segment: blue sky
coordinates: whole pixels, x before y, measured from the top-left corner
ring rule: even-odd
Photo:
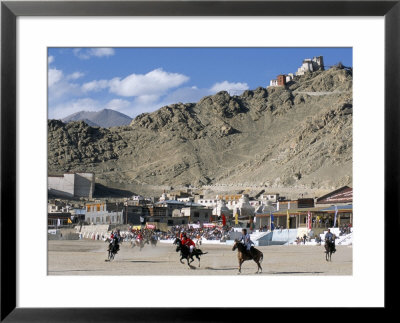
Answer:
[[[279,74],[295,73],[304,59],[323,55],[325,65],[330,66],[340,62],[347,66],[352,66],[352,48],[48,48],[48,117],[60,119],[78,111],[96,111],[106,108],[113,109],[132,117],[144,112],[152,112],[165,105],[180,102],[196,102],[204,96],[214,94],[222,90],[239,95],[245,90],[268,86],[270,80],[275,78]]]

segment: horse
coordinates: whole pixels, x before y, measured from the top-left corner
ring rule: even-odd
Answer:
[[[176,252],[181,252],[181,256],[180,261],[183,264],[182,260],[186,258],[188,266],[190,267],[190,263],[194,261],[193,256],[194,256],[198,259],[199,263],[198,267],[200,267],[200,256],[209,253],[207,252],[202,252],[202,250],[198,249],[194,249],[192,253],[190,253],[190,248],[187,246],[182,244],[181,240],[178,238],[176,238],[173,244],[177,244]],[[189,259],[190,257],[191,261],[189,263]]]
[[[196,244],[196,248],[199,248],[202,244],[202,238],[201,237],[197,239]]]
[[[257,270],[256,274],[258,274],[260,269],[262,273],[262,270],[261,263],[263,259],[263,253],[252,246],[252,250],[253,254],[249,253],[252,251],[248,252],[246,246],[240,242],[236,239],[232,249],[233,251],[237,249],[238,251],[239,271],[239,275],[241,272],[241,267],[244,261],[250,260],[254,260],[257,264]]]
[[[108,261],[110,261],[114,259],[119,249],[115,243],[111,243],[109,244],[108,255]]]
[[[326,261],[331,261],[331,256],[333,252],[334,248],[334,243],[333,241],[325,240],[325,249],[326,257]],[[335,236],[332,238],[335,239]]]
[[[143,247],[144,249],[145,244],[149,244],[149,242],[146,238],[146,240],[143,239],[139,241],[139,240],[136,239],[132,241],[131,240],[132,248],[135,247],[140,247],[139,251],[141,251]]]
[[[154,236],[153,235],[150,239],[150,242],[152,247],[156,247],[158,241],[156,237]]]

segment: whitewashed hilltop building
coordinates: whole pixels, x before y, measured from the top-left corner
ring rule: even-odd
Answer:
[[[308,72],[313,72],[319,70],[324,70],[324,67],[323,56],[319,56],[317,57],[313,57],[313,59],[304,59],[302,65],[300,66],[295,74],[297,76],[303,75]]]

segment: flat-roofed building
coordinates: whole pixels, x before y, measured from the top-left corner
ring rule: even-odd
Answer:
[[[63,197],[68,198],[81,197],[85,197],[91,199],[93,196],[95,188],[95,177],[94,173],[66,173],[62,175],[48,175],[48,193],[55,196]]]
[[[123,224],[123,211],[124,207],[122,203],[109,203],[105,201],[100,201],[98,200],[94,202],[86,203],[85,221],[89,224]]]

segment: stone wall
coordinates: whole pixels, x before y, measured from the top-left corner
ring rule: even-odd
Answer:
[[[95,181],[94,174],[92,173],[76,173],[75,175],[74,190],[74,195],[78,197],[85,197],[92,198],[94,191]]]
[[[75,175],[73,174],[65,174],[62,176],[49,176],[48,179],[48,189],[49,193],[60,196],[71,197],[75,196],[74,195],[74,191]]]
[[[71,174],[65,174],[62,176],[48,176],[48,190],[51,194],[63,197],[85,197],[92,198],[94,192],[95,182],[94,173],[73,173]]]

